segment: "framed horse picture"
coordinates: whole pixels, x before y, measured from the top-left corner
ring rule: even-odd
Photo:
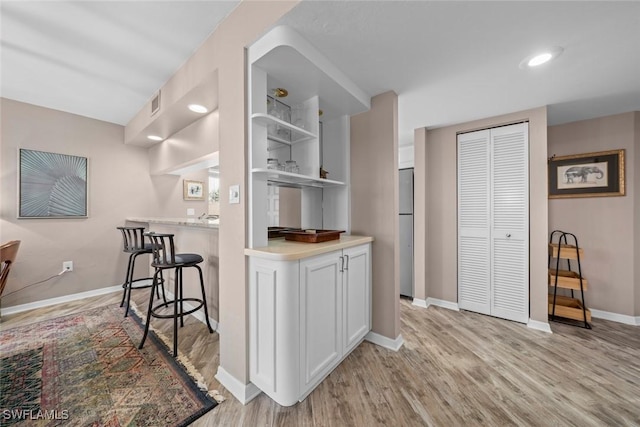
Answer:
[[[593,197],[606,196],[625,196],[625,180],[624,176],[625,168],[624,157],[625,149],[566,156],[554,156],[549,159],[548,171],[549,199],[558,198]]]

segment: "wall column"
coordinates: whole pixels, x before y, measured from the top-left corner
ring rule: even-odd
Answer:
[[[374,236],[375,240],[372,247],[372,332],[400,343],[399,283],[399,232],[398,191],[399,181],[398,166],[397,95],[391,91],[372,97],[370,111],[351,117],[351,217],[353,234]]]
[[[428,293],[426,277],[427,259],[428,261],[427,244],[428,238],[427,231],[428,217],[427,204],[428,198],[426,183],[426,156],[427,132],[426,128],[420,128],[414,130],[414,243],[414,298],[420,300],[426,301]],[[421,191],[415,191],[420,187]]]

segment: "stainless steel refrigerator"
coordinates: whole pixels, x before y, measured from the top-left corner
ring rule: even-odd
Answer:
[[[413,290],[414,268],[413,257],[414,253],[413,248],[413,197],[414,193],[413,182],[413,168],[399,169],[399,227],[400,249],[400,294],[409,297],[413,297]]]

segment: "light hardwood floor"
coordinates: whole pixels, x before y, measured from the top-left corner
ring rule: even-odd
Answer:
[[[208,334],[204,325],[193,318],[188,319],[179,334],[179,348],[204,376],[211,389],[217,389],[228,399],[196,422],[195,426],[554,426],[640,426],[640,328],[594,319],[592,331],[552,322],[553,335],[529,329],[524,325],[464,311],[456,312],[436,307],[426,309],[414,307],[406,300],[401,300],[402,331],[405,344],[400,351],[395,352],[364,342],[304,401],[292,407],[281,407],[262,394],[245,406],[237,402],[214,378],[218,365],[218,334]],[[119,293],[3,317],[0,330],[120,301]],[[171,337],[170,321],[152,319],[152,325]],[[134,293],[134,301],[146,312],[146,289]]]

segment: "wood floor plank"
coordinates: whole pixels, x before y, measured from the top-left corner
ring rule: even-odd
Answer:
[[[552,322],[553,335],[533,330],[521,324],[463,311],[457,312],[437,307],[420,308],[403,299],[401,303],[401,332],[406,343],[397,353],[364,341],[305,401],[291,407],[281,407],[263,394],[246,405],[241,405],[214,378],[219,362],[219,336],[207,332],[205,325],[191,317],[179,331],[179,350],[202,374],[210,389],[217,390],[228,399],[192,425],[197,426],[365,426],[640,426],[640,328],[594,318],[592,331]],[[3,317],[0,323],[1,330],[69,314],[120,301],[121,293],[116,293]],[[152,319],[152,326],[172,338],[172,324],[170,320]],[[139,291],[132,296],[136,305],[146,312],[147,292]]]

